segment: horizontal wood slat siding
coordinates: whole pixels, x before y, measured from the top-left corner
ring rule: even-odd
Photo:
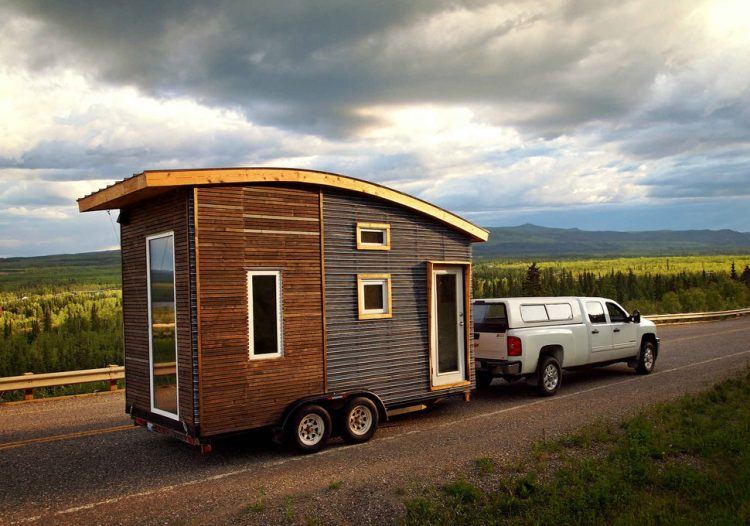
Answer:
[[[146,236],[174,230],[177,330],[180,418],[190,425],[194,425],[193,372],[193,356],[190,302],[190,263],[188,226],[190,190],[181,189],[138,204],[123,214],[128,219],[121,227],[123,316],[124,322],[126,388],[126,405],[150,413],[149,342],[146,247]]]
[[[201,318],[200,335],[202,406],[201,434],[206,436],[275,424],[288,404],[302,397],[323,392],[323,340],[319,209],[320,205],[318,189],[279,185],[203,187],[197,189],[198,247]],[[246,272],[252,269],[277,269],[282,273],[283,353],[282,358],[250,360],[248,354],[248,306]]]
[[[431,260],[442,261],[471,261],[471,243],[469,238],[418,212],[381,200],[347,192],[326,190],[324,194],[325,291],[326,301],[327,356],[327,378],[329,391],[367,388],[378,394],[386,404],[400,404],[417,401],[453,392],[464,392],[466,387],[438,392],[430,391],[427,291],[427,262]],[[359,320],[357,306],[357,274],[390,273],[392,285],[392,319]],[[390,225],[391,249],[387,251],[356,250],[356,226],[357,222],[385,223]],[[468,367],[473,371],[473,359]]]

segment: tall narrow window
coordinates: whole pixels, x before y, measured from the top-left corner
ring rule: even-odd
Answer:
[[[358,315],[359,319],[365,319],[388,318],[392,317],[391,284],[391,279],[389,274],[361,274],[357,276],[358,300]]]
[[[282,329],[281,290],[281,273],[277,271],[249,271],[247,275],[248,285],[249,354],[250,359],[259,359],[279,357],[282,355]]]
[[[390,250],[391,241],[390,238],[390,225],[379,223],[357,223],[356,233],[357,237],[357,250]]]
[[[176,319],[174,236],[172,231],[147,237],[146,247],[148,268],[147,273],[149,336],[149,352],[151,372],[150,379],[152,412],[173,418],[178,418],[178,393]]]

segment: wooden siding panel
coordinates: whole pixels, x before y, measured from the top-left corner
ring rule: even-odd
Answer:
[[[190,266],[189,234],[188,230],[190,197],[192,191],[181,189],[142,203],[130,210],[124,211],[128,221],[121,225],[123,311],[125,348],[126,392],[126,406],[150,413],[149,342],[146,246],[146,236],[174,230],[175,267],[179,388],[179,417],[191,426],[195,424],[193,329],[191,325]]]
[[[320,230],[319,217],[320,206],[318,189],[279,185],[198,187],[197,198],[201,320],[200,334],[202,406],[201,434],[207,436],[277,423],[287,405],[302,397],[323,392],[323,345]],[[282,276],[283,357],[250,361],[248,354],[248,328],[246,271],[254,269],[278,269]]]
[[[436,392],[430,390],[427,282],[427,261],[471,261],[471,241],[468,237],[422,214],[378,199],[348,192],[325,189],[323,203],[325,258],[325,285],[327,348],[327,380],[329,392],[365,388],[377,393],[387,405],[404,404],[454,392],[465,392],[466,387]],[[390,273],[392,285],[392,319],[358,320],[356,275],[367,273]],[[387,251],[356,250],[356,226],[357,222],[385,223],[391,226],[391,249]],[[466,366],[473,372],[473,359]]]

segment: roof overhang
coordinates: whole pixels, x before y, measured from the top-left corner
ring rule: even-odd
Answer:
[[[282,168],[223,168],[219,169],[209,169],[145,171],[79,199],[78,203],[80,212],[123,208],[182,186],[197,186],[257,183],[286,183],[307,184],[342,189],[374,196],[409,208],[434,218],[470,236],[473,241],[486,241],[490,235],[488,231],[448,211],[409,195],[371,182],[331,173],[308,170],[301,170]]]

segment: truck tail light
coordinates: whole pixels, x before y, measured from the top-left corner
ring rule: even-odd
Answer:
[[[508,336],[506,340],[507,350],[507,356],[522,356],[522,343],[520,338],[513,336]]]

